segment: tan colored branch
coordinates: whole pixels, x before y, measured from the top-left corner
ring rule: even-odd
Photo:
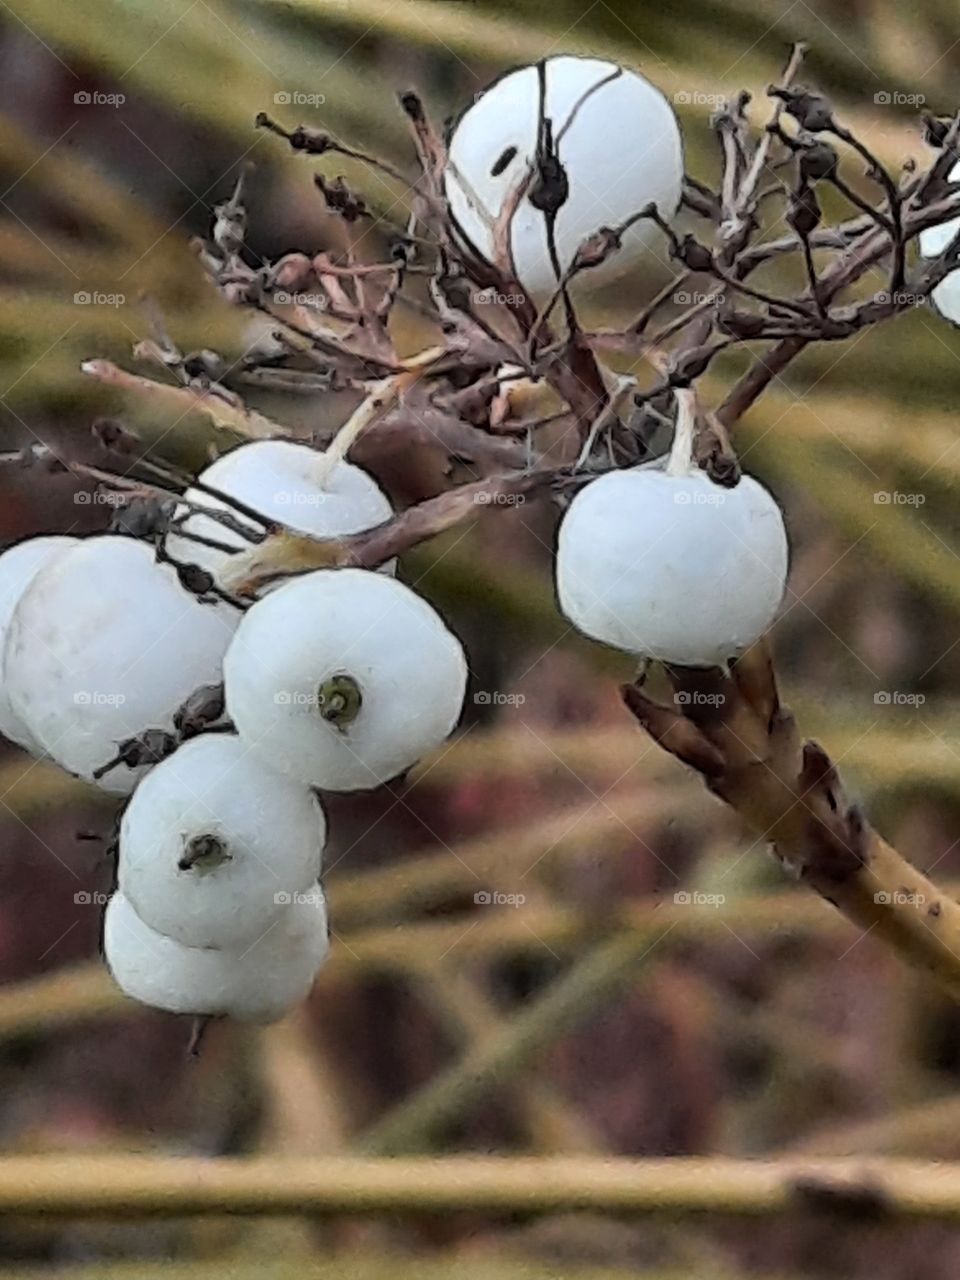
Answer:
[[[840,911],[862,931],[884,940],[909,962],[930,972],[952,994],[960,997],[960,907],[871,829],[859,809],[845,798],[835,765],[817,743],[803,740],[789,711],[781,707],[769,649],[761,642],[734,665],[729,676],[718,670],[667,669],[675,692],[673,706],[656,703],[636,685],[624,687],[624,700],[637,719],[660,745],[702,774],[708,787],[737,811],[760,840],[769,841],[785,866]]]
[[[162,383],[153,379],[127,372],[107,359],[86,360],[81,366],[81,372],[107,386],[149,398],[153,404],[170,408],[184,418],[191,412],[197,412],[207,417],[217,426],[231,429],[247,439],[261,440],[287,436],[287,430],[260,414],[247,408],[240,399],[230,393]]]
[[[215,1159],[137,1156],[56,1156],[7,1157],[0,1165],[0,1212],[28,1216],[178,1216],[225,1213],[243,1215],[429,1213],[551,1213],[583,1210],[636,1214],[730,1214],[752,1217],[819,1209],[877,1220],[905,1218],[957,1221],[960,1217],[960,1165],[897,1160],[795,1159],[778,1161],[696,1158],[630,1160],[625,1158],[457,1157],[436,1160],[331,1157],[316,1159],[279,1158]]]

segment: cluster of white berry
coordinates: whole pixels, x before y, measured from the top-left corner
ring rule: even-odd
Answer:
[[[368,789],[397,776],[448,736],[460,716],[468,672],[462,647],[430,605],[384,570],[327,569],[287,580],[241,611],[230,597],[230,560],[273,521],[319,538],[361,532],[390,518],[391,505],[370,475],[339,458],[291,442],[248,443],[219,458],[188,488],[160,549],[122,535],[34,538],[0,556],[0,730],[22,746],[129,800],[119,829],[118,888],[107,909],[104,933],[106,960],[122,989],[150,1005],[174,1012],[270,1020],[305,995],[327,951],[327,924],[320,875],[327,825],[314,791]],[[678,391],[674,446],[668,461],[603,475],[581,489],[561,523],[557,561],[558,597],[566,616],[587,635],[639,655],[682,665],[718,665],[744,651],[770,624],[783,597],[788,542],[776,501],[752,478],[724,490],[692,464],[693,410],[688,392]],[[642,77],[609,63],[562,56],[499,80],[462,115],[452,135],[445,184],[454,223],[476,252],[490,256],[504,208],[544,150],[544,120],[552,122],[547,151],[557,160],[553,192],[529,190],[513,212],[511,245],[519,284],[537,296],[552,293],[585,239],[604,228],[629,224],[598,274],[627,270],[648,247],[649,223],[630,219],[652,205],[663,220],[676,215],[684,161],[676,117],[662,95]],[[186,565],[208,590],[187,590]],[[206,690],[206,707],[184,712]]]
[[[225,598],[200,598],[186,590],[174,564],[200,565],[215,583],[223,583],[229,559],[258,528],[254,514],[318,536],[344,535],[373,527],[393,514],[388,499],[365,471],[302,445],[273,441],[245,444],[212,463],[190,490],[159,558],[147,543],[115,534],[31,538],[0,555],[0,730],[14,742],[117,795],[131,795],[119,826],[117,890],[106,909],[103,950],[114,977],[128,995],[171,1012],[271,1021],[305,996],[328,949],[326,908],[319,880],[326,835],[326,820],[313,788],[340,791],[371,788],[400,774],[449,735],[461,713],[467,674],[463,648],[429,604],[387,572],[321,569],[278,586],[242,612]],[[185,733],[184,708],[202,691],[212,692],[202,724]]]

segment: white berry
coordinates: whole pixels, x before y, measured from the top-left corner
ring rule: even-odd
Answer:
[[[0,672],[2,672],[2,658],[13,613],[23,595],[37,573],[57,555],[77,542],[76,538],[56,535],[30,538],[11,547],[0,555]],[[10,740],[36,754],[42,754],[42,749],[13,709],[8,695],[5,681],[0,678],[0,732]]]
[[[370,788],[401,773],[446,738],[460,718],[467,673],[463,647],[428,603],[395,579],[359,569],[321,570],[293,580],[255,604],[245,616],[223,663],[227,709],[238,731],[273,766],[320,788],[343,791]]]
[[[221,456],[200,474],[200,480],[257,512],[298,531],[323,538],[361,532],[388,520],[394,514],[390,502],[372,477],[361,468],[340,460],[327,471],[328,461],[324,454],[304,445],[276,440],[247,443]],[[171,532],[165,544],[170,555],[178,562],[196,564],[209,571],[222,586],[232,558],[231,553]],[[214,518],[198,513],[186,518],[184,527],[194,534],[242,551],[250,545],[241,534]],[[239,524],[259,533],[264,528],[218,499],[193,486],[184,495],[192,502],[211,509],[229,512]]]
[[[326,900],[320,884],[314,884],[307,892],[297,895],[258,942],[239,955],[237,980],[228,1014],[240,1020],[267,1022],[276,1020],[307,997],[317,973],[329,954],[329,933]]]
[[[753,478],[745,476],[733,490],[718,486],[701,470],[675,476],[653,468],[612,471],[588,484],[574,499],[560,526],[556,567],[558,599],[567,619],[588,636],[638,655],[687,666],[718,666],[749,648],[771,625],[783,597],[788,563],[788,543],[781,513],[773,497]]]
[[[145,925],[127,898],[120,891],[112,897],[104,914],[104,957],[115,981],[128,996],[152,1007],[174,1013],[232,1017],[242,1021],[273,1022],[306,997],[329,949],[326,906],[319,884],[283,909],[261,937],[243,949],[222,950],[187,947]]]
[[[302,784],[269,770],[237,736],[209,732],[185,743],[141,780],[122,817],[119,846],[118,885],[146,924],[190,947],[235,947],[253,942],[266,930],[282,908],[280,904],[318,880],[326,831],[325,817],[314,794]]]
[[[960,269],[954,269],[933,290],[930,296],[931,303],[943,317],[955,324],[960,325]],[[921,255],[928,258],[935,258],[945,250],[960,230],[960,218],[954,218],[920,232],[919,247]],[[953,166],[948,179],[953,182],[960,180],[960,161]]]
[[[126,536],[102,535],[84,539],[61,553],[37,573],[12,615],[4,657],[4,683],[14,711],[43,749],[65,769],[88,780],[115,756],[118,743],[150,729],[171,729],[176,708],[199,686],[220,682],[222,658],[240,615],[229,606],[202,604],[181,587],[171,566],[157,564],[151,547]],[[142,770],[120,765],[101,778],[100,785],[115,794],[128,794]]]
[[[568,197],[556,216],[555,239],[561,271],[567,271],[580,244],[603,226],[614,227],[654,202],[663,218],[671,218],[679,205],[683,173],[682,142],[675,114],[661,92],[640,75],[607,61],[563,55],[545,61],[545,115],[552,123],[554,139],[569,185]],[[537,155],[541,95],[539,69],[534,65],[518,69],[492,84],[462,115],[451,138],[444,186],[453,216],[468,238],[487,260],[493,260],[496,220]],[[535,296],[549,295],[556,288],[557,276],[551,259],[545,214],[530,201],[529,194],[518,205],[512,221],[512,252],[520,283]],[[579,278],[588,285],[628,271],[659,234],[648,220],[641,220],[625,233],[621,249],[602,266],[587,271]]]

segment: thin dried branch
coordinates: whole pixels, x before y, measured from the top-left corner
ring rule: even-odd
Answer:
[[[319,539],[287,530],[269,535],[259,546],[238,554],[231,563],[226,578],[227,586],[240,597],[251,595],[278,578],[328,567],[375,568],[489,508],[516,506],[528,496],[565,482],[573,483],[568,469],[544,469],[524,474],[500,476],[460,486],[415,505],[388,522],[367,531],[336,539]]]
[[[146,397],[157,407],[168,407],[182,417],[195,411],[210,419],[217,426],[228,428],[248,439],[264,439],[285,438],[290,434],[287,430],[258,412],[248,409],[236,395],[217,385],[174,386],[127,372],[108,360],[86,360],[81,366],[81,372],[112,388]]]

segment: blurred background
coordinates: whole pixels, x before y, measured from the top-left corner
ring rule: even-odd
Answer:
[[[115,991],[97,960],[100,913],[111,870],[95,835],[110,835],[115,813],[101,796],[8,748],[0,761],[0,1143],[2,1153],[276,1154],[861,1155],[960,1158],[960,1014],[924,980],[799,888],[682,767],[650,745],[622,709],[616,689],[630,662],[573,637],[554,607],[550,568],[555,512],[535,504],[490,512],[409,557],[402,574],[442,610],[469,650],[474,676],[462,732],[402,786],[328,802],[332,831],[326,878],[335,935],[332,958],[304,1009],[268,1030],[215,1025],[199,1061],[187,1060],[184,1022],[131,1005]],[[143,299],[153,299],[177,345],[238,357],[258,335],[207,283],[190,244],[245,170],[253,253],[337,250],[343,230],[325,214],[311,175],[345,173],[378,212],[392,209],[399,193],[343,160],[298,158],[253,125],[257,111],[314,125],[409,168],[413,155],[395,92],[416,86],[439,122],[507,67],[557,50],[608,55],[644,71],[677,104],[692,174],[713,184],[719,165],[708,117],[724,97],[749,87],[758,112],[794,38],[812,45],[805,73],[890,165],[924,155],[916,109],[954,110],[960,48],[953,0],[690,0],[678,7],[641,0],[284,0],[14,0],[0,5],[0,453],[40,440],[75,449],[97,416],[122,416],[169,458],[201,466],[213,439],[203,421],[141,406],[79,374],[88,356],[131,366],[131,346],[150,332]],[[774,638],[786,696],[808,733],[824,742],[880,831],[938,880],[960,880],[959,437],[960,335],[928,311],[803,356],[738,429],[740,457],[784,503],[795,549],[789,599]],[[412,1277],[724,1280],[749,1276],[946,1280],[960,1273],[960,1236],[952,1228],[851,1220],[821,1207],[769,1218],[680,1221],[594,1215],[300,1220],[0,1221],[4,1274],[92,1277]],[[0,467],[0,540],[105,527],[112,511],[71,478]],[[347,401],[256,393],[248,399],[307,438],[342,421]],[[657,263],[594,305],[604,325],[626,322],[665,279]],[[436,460],[401,470],[388,455],[379,474],[401,503],[436,490]],[[734,361],[710,375],[715,396],[738,370]],[[397,341],[411,351],[424,339],[412,326]]]

